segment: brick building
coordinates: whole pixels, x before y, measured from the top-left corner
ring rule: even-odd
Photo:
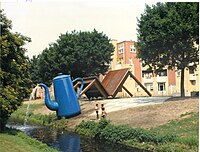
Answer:
[[[162,71],[156,74],[150,71],[147,71],[147,67],[142,67],[142,65],[138,58],[136,56],[137,51],[135,47],[136,42],[132,41],[123,41],[118,43],[116,40],[113,40],[112,43],[115,48],[112,58],[112,61],[110,66],[110,70],[115,70],[125,68],[130,68],[130,70],[135,77],[143,84],[152,95],[153,96],[180,96],[180,88],[181,72],[179,71],[173,71],[166,68]],[[198,77],[199,70],[198,72],[199,67],[198,66],[197,71],[195,71],[191,69],[186,69],[185,72],[185,94],[186,96],[190,96],[192,92],[197,91],[199,91],[199,75]],[[131,78],[127,78],[127,79],[124,85],[133,95],[134,96],[148,96],[144,90]],[[38,87],[36,93],[36,98],[44,98],[44,89],[40,87]],[[129,96],[126,91],[122,90],[116,95],[119,96]],[[52,85],[49,89],[50,95],[52,98],[54,95],[53,87]],[[103,78],[103,76],[100,76],[100,82]]]
[[[135,47],[136,42],[132,41],[124,41],[117,43],[117,41],[113,39],[112,44],[114,45],[115,49],[113,57],[112,56],[113,60],[111,63],[111,69],[109,70],[114,70],[129,67],[131,72],[132,72],[137,79],[149,90],[153,96],[179,96],[180,94],[180,71],[170,70],[166,68],[162,71],[156,74],[151,71],[147,71],[147,67],[142,67],[142,64],[136,56],[137,51]],[[185,72],[185,94],[186,96],[190,96],[192,91],[198,91],[199,89],[198,69],[197,67],[197,71],[192,70],[190,69],[186,69]],[[135,96],[147,96],[147,95],[133,79],[130,78],[129,77],[125,83],[126,88]],[[128,96],[125,91],[121,90],[123,91],[118,95],[121,96]]]

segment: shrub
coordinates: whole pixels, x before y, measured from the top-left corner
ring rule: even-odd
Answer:
[[[96,124],[94,129],[92,130],[92,134],[93,138],[101,138],[101,134],[105,131],[103,131],[107,126],[108,125],[111,123],[109,121],[105,119],[101,119],[99,122],[99,123]]]
[[[108,140],[112,142],[119,143],[123,141],[132,140],[140,142],[140,143],[145,142],[152,142],[158,144],[158,143],[169,142],[175,141],[176,136],[172,135],[159,135],[148,130],[143,129],[139,128],[131,128],[125,125],[120,125],[116,126],[111,124],[110,123],[108,120],[104,119],[100,121],[98,122],[100,123],[95,123],[94,121],[90,121],[84,122],[86,121],[81,122],[76,128],[76,132],[78,133],[85,134],[88,136],[95,138],[104,139]]]
[[[62,119],[50,122],[52,127],[60,129],[64,129],[65,130],[66,129],[68,124],[68,120],[64,118],[62,118]]]
[[[126,126],[116,126],[109,124],[111,125],[107,125],[105,129],[104,129],[100,135],[101,140],[102,139],[104,139],[114,142],[120,142],[124,140],[130,139],[131,136],[130,131],[131,133],[131,128],[130,128]]]
[[[96,124],[94,121],[82,121],[77,127],[76,125],[76,130],[78,128],[87,129],[91,129],[91,130],[95,128]]]
[[[85,122],[87,121],[82,121],[77,127],[76,125],[75,132],[77,133],[88,137],[92,137],[94,128],[95,128],[97,124],[93,121],[89,121]]]

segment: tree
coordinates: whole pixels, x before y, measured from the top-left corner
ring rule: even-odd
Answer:
[[[1,36],[0,40],[1,48],[1,59],[0,64],[1,62],[0,79],[0,113],[0,131],[4,128],[7,121],[7,120],[13,111],[14,112],[20,106],[24,98],[28,97],[29,96],[31,85],[29,70],[28,57],[25,56],[25,51],[26,51],[23,47],[24,43],[30,41],[30,38],[24,36],[18,33],[13,33],[9,31],[12,29],[12,25],[10,20],[8,20],[2,10],[0,10],[1,28]]]
[[[46,83],[47,85],[51,84],[53,78],[60,73],[71,75],[72,78],[90,76],[92,75],[97,76],[101,73],[104,74],[108,69],[111,58],[114,48],[107,36],[102,33],[100,33],[95,30],[91,32],[82,32],[72,31],[71,33],[61,34],[56,42],[49,45],[49,48],[46,48],[38,57],[36,66],[38,66],[38,73],[40,82]]]
[[[167,3],[158,3],[150,8],[147,4],[145,11],[138,20],[138,43],[136,47],[139,50],[137,55],[143,62],[143,66],[149,66],[149,68],[158,71],[166,66],[170,69],[175,69],[181,70],[181,97],[185,96],[184,87],[184,72],[186,68],[191,68],[195,69],[199,62],[199,52],[198,48],[194,46],[194,42],[199,43],[199,3],[191,2],[171,2]]]
[[[35,55],[29,60],[30,68],[30,75],[33,85],[36,86],[39,81],[40,83],[40,80],[38,72],[38,56],[35,56]]]

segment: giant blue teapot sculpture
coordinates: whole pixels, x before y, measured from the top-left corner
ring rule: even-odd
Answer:
[[[60,117],[64,116],[65,117],[72,117],[81,113],[80,106],[78,100],[78,98],[83,88],[84,82],[82,78],[77,78],[72,81],[71,80],[70,75],[61,75],[60,73],[60,75],[54,78],[53,81],[54,91],[55,101],[50,100],[50,96],[48,88],[45,84],[41,83],[40,82],[39,86],[44,87],[45,91],[45,105],[51,110],[56,111],[57,116]],[[79,91],[76,95],[76,93],[73,86],[73,82],[75,82],[76,81],[82,81],[82,83]]]

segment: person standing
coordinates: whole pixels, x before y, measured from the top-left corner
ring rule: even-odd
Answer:
[[[96,104],[95,108],[96,114],[97,121],[99,118],[99,109],[98,104]]]
[[[102,111],[101,116],[102,118],[106,118],[107,114],[105,110],[104,104],[101,104],[101,109]]]

